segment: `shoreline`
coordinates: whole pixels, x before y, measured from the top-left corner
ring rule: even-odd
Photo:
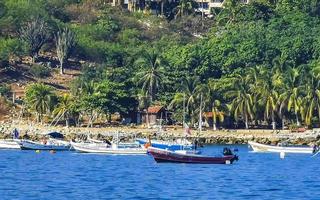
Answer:
[[[67,140],[80,139],[84,139],[89,136],[95,139],[112,139],[112,136],[118,134],[126,141],[135,138],[145,138],[151,135],[151,138],[165,139],[170,140],[178,138],[185,137],[182,127],[166,127],[159,135],[159,129],[153,128],[147,128],[140,126],[133,126],[105,127],[96,128],[76,127],[48,126],[23,123],[15,125],[11,123],[6,123],[0,122],[0,138],[10,138],[13,129],[16,128],[19,130],[21,138],[36,140],[42,138],[44,133],[56,131],[65,135]],[[289,130],[279,130],[275,131],[271,130],[255,129],[248,130],[244,129],[226,130],[219,130],[215,131],[208,129],[198,134],[197,130],[192,130],[190,135],[186,136],[189,138],[198,138],[201,144],[247,144],[248,141],[255,141],[260,143],[276,145],[279,142],[287,142],[288,144],[299,145],[307,145],[320,144],[320,132],[316,131],[308,130],[304,132],[292,132]]]

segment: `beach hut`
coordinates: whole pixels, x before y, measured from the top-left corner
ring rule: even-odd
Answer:
[[[141,113],[142,123],[144,123],[152,125],[159,124],[159,120],[168,121],[168,113],[167,109],[163,106],[151,106],[149,107]]]

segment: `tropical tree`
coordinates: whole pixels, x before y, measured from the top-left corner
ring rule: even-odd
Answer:
[[[195,76],[191,76],[191,77],[184,78],[182,82],[181,91],[185,94],[186,100],[186,111],[189,115],[191,119],[191,123],[193,126],[196,121],[197,115],[197,111],[199,107],[199,96],[202,90],[200,89],[201,87],[200,81],[199,77]]]
[[[69,121],[73,111],[74,105],[74,97],[73,97],[69,94],[64,94],[59,98],[59,102],[57,106],[54,110],[53,113],[58,119],[62,117],[65,121],[67,127],[69,127]]]
[[[250,119],[253,119],[253,107],[252,109],[253,103],[253,96],[250,92],[250,84],[248,76],[235,75],[234,84],[233,82],[234,87],[226,94],[228,97],[232,97],[234,98],[231,103],[231,110],[234,114],[234,118],[238,121],[241,116],[245,123],[245,128],[247,129],[249,128],[249,124],[248,124]]]
[[[286,73],[285,79],[283,87],[284,88],[283,92],[279,95],[279,104],[281,105],[280,109],[286,107],[288,112],[293,111],[296,117],[296,122],[297,126],[300,126],[299,113],[304,111],[302,107],[303,100],[300,94],[301,86],[300,84],[299,69],[295,68],[289,68]],[[303,116],[304,115],[300,116],[303,117]]]
[[[182,19],[182,17],[190,14],[193,13],[195,8],[197,8],[197,3],[193,0],[181,0],[176,8],[176,13],[175,17],[176,19],[179,15]]]
[[[241,10],[243,6],[241,2],[237,0],[225,0],[223,4],[224,5],[224,9],[218,14],[217,19],[219,23],[224,22],[227,24],[233,23],[236,21],[237,17],[241,11]]]
[[[174,109],[174,115],[176,119],[178,115],[179,120],[183,121],[182,122],[182,123],[186,123],[182,120],[186,120],[183,118],[186,116],[183,116],[186,108],[184,107],[186,103],[186,97],[185,93],[180,92],[176,92],[178,93],[175,93],[173,98],[170,103],[168,107],[170,109]],[[177,113],[178,111],[182,111],[181,113]]]
[[[221,111],[222,104],[221,101],[217,100],[214,100],[212,104],[212,110],[211,108],[213,123],[213,130],[217,130],[217,121],[223,122],[224,121],[224,117],[225,115],[223,111]]]
[[[274,79],[272,78],[268,78],[273,76],[270,74],[268,69],[263,69],[265,70],[261,70],[261,75],[262,75],[259,80],[260,81],[256,81],[258,86],[257,88],[254,88],[258,91],[256,92],[259,96],[259,98],[260,104],[264,106],[264,117],[266,120],[271,118],[272,124],[272,129],[275,130],[276,128],[276,122],[275,117],[277,112],[278,104],[278,100],[279,96],[277,91],[273,84]],[[277,75],[278,74],[274,75],[277,76]]]
[[[159,89],[161,86],[163,78],[163,62],[161,57],[159,53],[155,51],[150,51],[152,52],[144,52],[141,57],[141,58],[136,61],[136,65],[140,66],[140,72],[137,73],[138,81],[138,85],[142,85],[142,89],[149,98],[152,103],[155,100],[156,94]]]
[[[48,40],[49,36],[50,35],[48,30],[49,30],[47,23],[42,19],[38,17],[37,18],[33,18],[23,26],[21,28],[19,33],[20,35],[21,40],[25,42],[28,46],[29,48],[30,54],[32,57],[32,62],[34,63],[36,58],[37,58],[39,52],[44,43]]]
[[[307,126],[311,125],[312,121],[312,117],[314,116],[314,112],[317,111],[318,111],[318,118],[320,121],[320,78],[319,74],[315,73],[314,71],[310,71],[309,76],[306,77],[306,83],[304,87],[306,94],[304,100],[306,112],[305,113],[305,122]]]
[[[54,104],[55,98],[56,97],[54,93],[53,94],[53,89],[49,86],[45,85],[41,83],[36,83],[28,86],[26,90],[26,103],[29,108],[33,111],[36,112],[38,122],[42,122],[43,118],[43,116],[51,111]]]
[[[58,31],[56,37],[55,36],[56,44],[56,50],[58,59],[60,63],[60,74],[64,74],[64,67],[63,65],[64,63],[68,58],[71,50],[74,45],[74,34],[71,30],[66,27],[62,30]]]
[[[194,125],[197,117],[197,112],[199,99],[199,95],[202,91],[200,82],[199,77],[194,76],[190,76],[190,77],[183,78],[183,79],[180,85],[179,90],[174,96],[172,100],[169,105],[169,108],[172,108],[181,109],[183,105],[183,102],[185,102],[185,107],[187,115],[187,117],[191,119],[191,124]]]
[[[223,122],[224,120],[225,112],[223,112],[223,106],[221,101],[219,101],[223,98],[218,94],[220,94],[219,90],[218,92],[219,84],[217,80],[210,80],[208,83],[197,89],[203,94],[204,102],[204,104],[210,111],[211,109],[213,126],[212,125],[213,130],[217,130],[217,123],[218,121]]]
[[[146,122],[148,127],[150,126],[149,121],[149,117],[148,108],[150,105],[151,104],[150,99],[149,97],[145,95],[145,93],[141,92],[143,93],[139,93],[137,97],[138,103],[138,109],[140,112],[145,111],[147,116],[146,117]]]

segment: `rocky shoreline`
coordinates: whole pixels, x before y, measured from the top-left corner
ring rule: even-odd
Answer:
[[[43,133],[47,133],[55,131],[59,132],[65,135],[65,140],[84,140],[88,137],[101,140],[112,140],[112,137],[118,134],[123,141],[133,140],[135,138],[145,138],[150,135],[153,138],[168,140],[175,140],[173,139],[184,137],[183,130],[179,127],[167,127],[163,130],[159,132],[159,129],[150,129],[142,127],[134,127],[128,126],[96,128],[84,128],[72,127],[68,128],[59,126],[53,127],[29,124],[19,124],[15,125],[7,123],[0,123],[0,139],[11,138],[12,129],[16,128],[19,130],[21,138],[25,139],[38,140],[44,137]],[[192,134],[188,136],[191,140],[197,138],[201,144],[247,144],[248,141],[254,141],[266,144],[273,144],[275,145],[280,142],[285,142],[294,145],[309,145],[320,144],[320,132],[312,130],[308,130],[302,133],[294,133],[287,130],[275,131],[258,129],[260,130],[221,130],[217,131],[209,130],[204,130],[200,135],[196,130],[192,131]]]

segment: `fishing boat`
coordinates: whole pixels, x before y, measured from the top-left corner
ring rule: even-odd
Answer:
[[[29,140],[23,140],[19,142],[20,148],[23,150],[49,150],[62,151],[66,151],[70,150],[71,146],[69,142],[64,141],[55,139],[49,139],[48,141],[38,142],[33,141]]]
[[[148,148],[148,153],[151,154],[156,162],[166,162],[181,163],[185,163],[206,164],[231,164],[236,160],[238,160],[238,156],[232,154],[228,154],[221,156],[211,157],[213,156],[206,156],[194,154],[186,154],[180,153],[173,151],[167,150],[151,147]],[[231,149],[230,151],[227,152],[231,152]]]
[[[19,132],[17,128],[14,128],[12,134],[12,139],[4,139],[0,140],[0,149],[20,149],[20,147],[19,142],[22,140],[18,139],[19,137]]]
[[[151,146],[156,148],[165,149],[173,151],[180,150],[192,150],[194,147],[191,142],[185,139],[178,139],[175,141],[171,141],[155,140],[151,140]],[[136,139],[136,140],[141,146],[145,146],[150,141],[147,139]]]
[[[106,141],[91,139],[90,136],[87,140],[92,143],[102,143],[107,144],[111,146],[113,144],[118,144],[116,145],[120,148],[139,148],[141,147],[139,143],[137,142],[121,142],[120,135],[119,137],[119,132],[117,132],[115,136],[114,136],[112,141],[110,143],[107,139]]]
[[[197,150],[197,144],[193,144],[188,139],[187,141],[187,136],[191,134],[189,126],[185,123],[185,96],[184,94],[183,107],[183,118],[182,129],[183,127],[185,137],[176,139],[175,141],[152,140],[150,138],[146,139],[137,139],[136,141],[143,147],[148,147],[150,146],[156,148],[168,150],[172,151],[176,151],[180,153],[187,154],[199,154],[202,152]]]
[[[77,151],[85,153],[93,153],[112,154],[145,154],[147,153],[147,149],[142,148],[138,146],[130,146],[121,144],[119,145],[114,143],[110,145],[106,143],[94,143],[90,142],[90,143],[83,142],[79,143],[71,142],[72,147]]]
[[[20,140],[18,139],[4,139],[0,140],[0,149],[20,149],[20,145],[19,144]]]
[[[305,147],[299,146],[301,147],[293,146],[282,146],[268,145],[255,142],[251,141],[249,141],[248,144],[250,145],[254,152],[267,152],[286,153],[290,153],[307,154],[311,154],[316,153],[317,149],[316,147]]]

